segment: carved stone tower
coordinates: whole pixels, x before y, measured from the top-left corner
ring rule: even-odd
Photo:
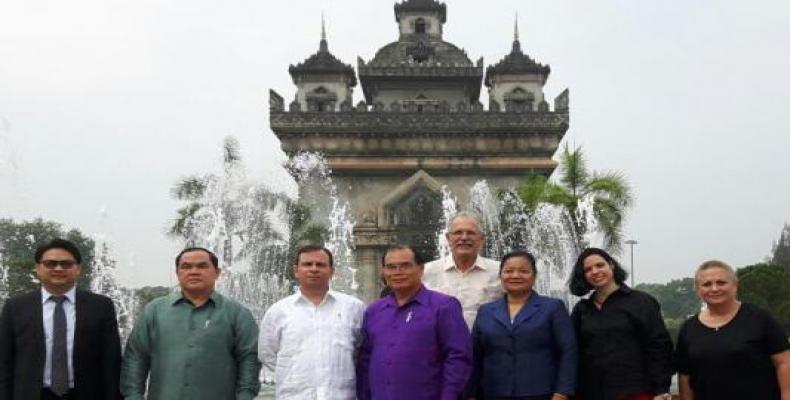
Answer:
[[[286,112],[283,97],[270,91],[270,125],[288,156],[304,150],[322,153],[329,163],[339,192],[350,204],[355,219],[356,265],[361,297],[371,300],[378,292],[382,251],[390,244],[408,242],[435,256],[438,225],[441,217],[441,191],[444,186],[455,195],[462,210],[466,207],[470,187],[483,178],[493,189],[517,186],[529,171],[549,175],[557,165],[551,158],[568,128],[569,118],[567,89],[556,98],[553,112],[544,98],[543,89],[550,67],[538,64],[522,52],[517,36],[512,51],[502,61],[486,70],[485,83],[489,90],[489,109],[485,109],[479,99],[484,76],[483,58],[473,63],[463,50],[443,39],[443,27],[446,20],[446,5],[434,0],[407,0],[395,5],[394,10],[400,33],[398,40],[381,47],[370,62],[358,59],[357,71],[365,100],[351,108],[350,95],[356,81],[352,69],[329,54],[323,40],[320,52],[290,70],[298,89],[295,101]],[[318,100],[311,103],[309,95],[320,87],[335,94],[343,102],[333,106]],[[331,67],[303,68],[319,55],[333,62],[321,63]]]

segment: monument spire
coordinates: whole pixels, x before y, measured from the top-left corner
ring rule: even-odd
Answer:
[[[514,22],[514,39],[512,47],[512,52],[515,53],[520,53],[521,51],[520,43],[519,38],[518,17],[518,12],[515,13]]]
[[[514,24],[514,41],[519,41],[519,37],[518,18],[518,12],[515,13]]]
[[[328,51],[328,44],[326,39],[326,35],[325,18],[324,13],[322,10],[321,17],[321,38],[319,51],[326,52]]]

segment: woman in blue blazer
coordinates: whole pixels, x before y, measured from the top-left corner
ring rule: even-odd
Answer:
[[[512,400],[565,400],[575,393],[577,370],[577,348],[574,330],[566,306],[560,300],[539,295],[533,289],[536,277],[535,257],[527,251],[513,251],[502,258],[499,275],[505,293],[504,297],[481,306],[473,326],[474,354],[474,366],[467,392],[468,399],[485,400],[503,399]]]

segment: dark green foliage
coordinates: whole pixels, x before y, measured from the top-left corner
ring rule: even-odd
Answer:
[[[790,274],[783,267],[778,265],[761,263],[742,268],[737,271],[739,282],[738,292],[740,300],[756,304],[771,312],[784,328],[786,332],[790,333]]]
[[[571,150],[566,143],[561,154],[558,168],[559,184],[552,182],[544,176],[534,174],[527,177],[525,182],[517,189],[518,194],[528,210],[534,210],[542,203],[560,205],[568,209],[577,231],[585,231],[584,221],[578,218],[576,212],[580,200],[591,195],[593,199],[593,214],[604,235],[604,247],[617,254],[622,249],[622,230],[625,214],[633,202],[632,190],[621,172],[592,172],[588,170],[583,152],[580,147]]]
[[[159,286],[146,286],[141,288],[134,290],[134,295],[136,298],[137,308],[135,311],[135,316],[140,316],[145,306],[152,300],[156,298],[168,295],[170,293],[171,289],[167,287]]]
[[[702,304],[694,291],[694,278],[684,278],[670,281],[666,284],[654,283],[641,283],[636,285],[636,289],[649,293],[661,304],[661,313],[668,319],[685,319],[699,311]]]
[[[778,242],[774,244],[773,248],[772,263],[783,267],[786,272],[790,273],[790,224],[785,224],[781,233]]]
[[[51,221],[46,221],[40,218],[30,221],[16,222],[10,219],[0,219],[0,252],[2,256],[1,262],[8,267],[8,284],[7,291],[10,296],[37,289],[38,285],[34,270],[35,265],[34,256],[36,247],[49,241],[54,238],[62,238],[74,242],[82,254],[81,275],[77,286],[84,289],[90,288],[92,273],[92,268],[95,256],[94,241],[75,229],[66,231],[61,224]]]

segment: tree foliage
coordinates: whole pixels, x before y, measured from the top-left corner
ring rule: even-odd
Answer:
[[[741,268],[736,272],[739,279],[738,291],[740,300],[756,304],[771,312],[784,328],[786,332],[790,334],[790,274],[780,265],[762,263]]]
[[[241,260],[246,260],[255,271],[262,272],[273,272],[283,275],[287,275],[289,261],[297,246],[306,242],[323,243],[329,232],[322,226],[311,223],[310,210],[298,204],[286,195],[249,182],[244,175],[244,168],[237,141],[230,136],[225,140],[222,150],[222,173],[189,176],[176,183],[171,192],[172,196],[184,204],[176,212],[176,216],[168,230],[169,234],[184,241],[187,246],[202,245],[217,251],[224,267],[228,267]]]
[[[790,224],[785,223],[779,239],[773,246],[772,264],[782,266],[786,272],[790,273]]]
[[[558,174],[556,183],[541,175],[531,174],[517,189],[520,198],[528,208],[534,210],[542,203],[556,204],[565,207],[570,213],[577,231],[583,232],[588,228],[584,219],[579,217],[577,211],[580,201],[592,197],[592,208],[594,217],[604,236],[604,246],[615,253],[622,249],[622,228],[626,213],[633,202],[631,189],[622,173],[609,171],[605,172],[590,171],[581,147],[576,147],[572,151],[566,143],[560,155]]]
[[[39,219],[17,222],[10,219],[0,219],[0,261],[7,269],[7,295],[11,296],[37,289],[38,283],[34,270],[35,263],[34,258],[35,248],[55,238],[62,238],[74,242],[82,254],[81,276],[78,282],[78,287],[89,290],[92,278],[92,268],[95,256],[94,241],[76,229],[66,230],[60,223]]]
[[[695,293],[694,282],[694,278],[683,278],[670,281],[666,284],[646,283],[636,285],[636,289],[641,290],[650,294],[657,299],[661,306],[662,313],[666,319],[685,319],[699,311],[701,306],[701,302]]]

